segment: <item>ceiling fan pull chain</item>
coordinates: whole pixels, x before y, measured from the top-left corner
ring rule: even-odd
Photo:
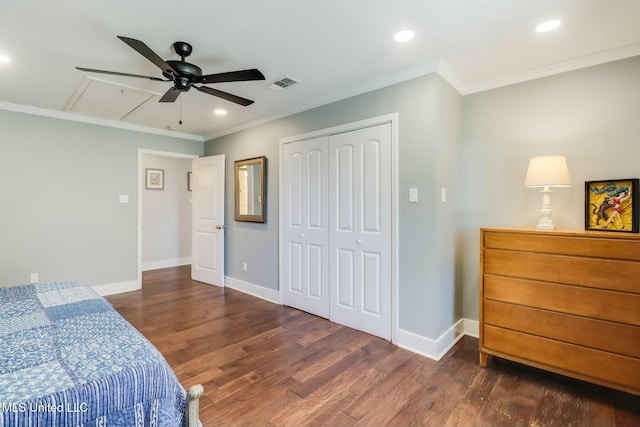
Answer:
[[[179,105],[180,110],[180,114],[179,125],[182,125],[183,124],[182,119],[182,97],[180,97],[180,107]]]

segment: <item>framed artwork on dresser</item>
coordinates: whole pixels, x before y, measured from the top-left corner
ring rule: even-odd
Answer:
[[[626,179],[591,181],[585,182],[585,229],[590,230],[624,232],[639,233],[639,212],[638,191],[639,179]]]

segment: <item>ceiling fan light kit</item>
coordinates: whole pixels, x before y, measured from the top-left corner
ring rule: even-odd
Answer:
[[[193,84],[208,84],[230,82],[265,80],[264,75],[257,69],[251,69],[203,75],[200,67],[185,61],[192,52],[192,47],[188,42],[178,41],[173,44],[174,51],[180,56],[181,60],[164,60],[160,57],[142,41],[122,36],[117,37],[135,50],[160,69],[164,78],[111,71],[93,69],[81,67],[75,67],[81,71],[147,79],[155,81],[173,82],[173,86],[166,91],[164,95],[160,98],[159,102],[175,102],[181,93],[189,91],[192,87],[201,92],[244,106],[251,105],[254,101],[206,86],[197,86]]]

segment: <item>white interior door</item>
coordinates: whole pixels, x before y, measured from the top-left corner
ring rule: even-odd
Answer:
[[[282,260],[283,271],[281,275],[283,291],[282,295],[284,304],[327,318],[329,317],[329,274],[328,251],[328,136],[315,139],[288,143],[283,148],[283,232]]]
[[[329,164],[330,212],[329,217],[330,233],[331,294],[330,320],[388,339],[391,339],[391,237],[391,126],[389,123],[330,136],[330,160]]]
[[[214,285],[223,286],[224,282],[224,219],[225,155],[217,155],[194,159],[192,166],[192,264],[191,273],[192,279]]]

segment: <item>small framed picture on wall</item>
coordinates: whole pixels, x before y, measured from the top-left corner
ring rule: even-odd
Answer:
[[[145,171],[145,188],[155,190],[164,190],[164,169],[155,169],[147,168]]]
[[[589,181],[585,183],[585,229],[590,230],[627,232],[637,233],[639,229],[638,179],[621,179],[614,180]]]

